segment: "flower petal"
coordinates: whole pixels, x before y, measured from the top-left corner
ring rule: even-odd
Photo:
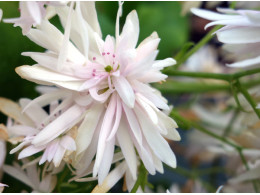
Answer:
[[[125,77],[121,76],[117,77],[113,77],[113,83],[119,95],[125,104],[131,108],[133,108],[135,103],[135,95],[133,90],[131,86],[128,81],[127,81]]]

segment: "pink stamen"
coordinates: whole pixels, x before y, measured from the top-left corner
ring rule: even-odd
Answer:
[[[111,53],[107,52],[107,56],[108,55]]]
[[[113,58],[115,58],[115,54],[113,54]]]
[[[105,52],[103,52],[102,54],[104,57],[105,53]]]
[[[96,57],[93,57],[93,60],[96,60]]]
[[[93,69],[93,72],[96,72],[96,69]]]

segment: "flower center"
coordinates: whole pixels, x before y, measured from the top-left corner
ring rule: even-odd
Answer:
[[[108,65],[104,68],[106,72],[111,72],[112,68],[113,69],[111,65]]]

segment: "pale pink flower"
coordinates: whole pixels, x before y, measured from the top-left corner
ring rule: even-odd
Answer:
[[[148,171],[154,175],[156,170],[163,173],[162,161],[172,167],[176,167],[176,161],[175,156],[164,137],[173,140],[180,140],[175,121],[161,111],[169,109],[167,102],[156,89],[152,88],[149,83],[164,81],[168,77],[160,72],[164,67],[175,64],[175,60],[171,58],[160,60],[155,60],[158,53],[157,47],[160,40],[156,32],[147,38],[136,48],[139,34],[139,23],[136,10],[127,15],[127,19],[120,35],[119,30],[119,20],[122,10],[122,3],[120,3],[116,22],[116,38],[108,35],[103,42],[96,12],[94,2],[77,2],[74,10],[73,3],[68,7],[55,8],[65,29],[64,35],[54,26],[46,20],[42,22],[38,29],[31,29],[28,35],[30,39],[48,50],[44,53],[28,52],[23,54],[34,59],[38,64],[31,66],[21,66],[16,69],[17,73],[24,78],[43,85],[53,85],[70,90],[74,97],[78,97],[69,109],[73,109],[73,117],[83,119],[79,126],[76,141],[77,147],[76,154],[73,164],[77,167],[79,162],[86,170],[96,155],[93,171],[93,177],[98,175],[99,185],[103,182],[109,171],[113,157],[115,145],[120,146],[132,175],[133,179],[136,179],[137,159],[135,148]],[[46,127],[33,139],[32,144],[42,146],[64,132],[63,128]],[[39,97],[36,102],[46,101],[47,94],[43,97]],[[65,125],[70,125],[68,120]],[[81,109],[85,110],[84,115]]]
[[[49,16],[49,14],[47,14],[47,10],[50,11],[43,6],[48,5],[61,5],[67,3],[67,2],[62,3],[57,2],[41,1],[20,1],[19,4],[19,10],[21,14],[20,18],[4,19],[4,22],[9,23],[14,23],[14,27],[19,26],[22,28],[22,32],[25,36],[28,33],[32,26],[35,27],[38,25],[40,25],[42,20],[47,16]]]
[[[225,25],[221,29],[216,32],[219,41],[225,43],[224,48],[230,52],[234,53],[237,59],[242,61],[227,65],[233,67],[245,67],[258,64],[260,63],[260,57],[259,53],[260,45],[260,40],[259,36],[260,30],[260,11],[250,10],[243,10],[221,9],[217,9],[221,14],[210,11],[194,8],[190,10],[196,15],[204,18],[208,20],[214,20],[205,26],[205,28],[215,25]]]
[[[49,193],[53,191],[55,187],[57,182],[57,178],[56,176],[51,174],[52,173],[46,173],[43,171],[41,175],[40,173],[41,169],[37,168],[37,164],[31,164],[33,165],[27,166],[24,170],[18,163],[14,163],[13,166],[8,165],[4,165],[4,171],[21,182],[32,188],[32,192],[37,193]],[[23,162],[24,164],[29,162],[26,158]]]
[[[66,116],[66,106],[58,104],[58,99],[50,104],[50,115],[39,105],[35,104],[26,109],[22,115],[20,112],[20,117],[15,117],[11,112],[7,112],[2,106],[0,110],[6,114],[10,117],[9,123],[8,123],[6,128],[9,135],[9,141],[15,144],[18,142],[22,142],[10,152],[13,153],[21,149],[26,146],[28,146],[22,150],[18,157],[20,159],[30,156],[41,151],[44,151],[39,163],[42,164],[47,160],[49,162],[53,162],[57,168],[66,154],[66,153],[71,152],[76,150],[76,145],[74,139],[70,136],[72,126],[65,126],[64,133],[58,137],[59,138],[54,137],[44,144],[39,146],[32,144],[35,137],[40,133],[43,128],[49,128],[49,126],[58,128],[62,126],[57,126],[57,122],[63,125],[63,121],[67,119],[63,117]],[[0,103],[2,105],[4,105],[9,108],[16,107],[16,112],[17,114],[30,103],[30,99],[20,99],[20,106],[13,102],[7,99],[1,98]],[[75,124],[70,122],[74,117],[69,116],[71,120],[69,120],[70,125]]]

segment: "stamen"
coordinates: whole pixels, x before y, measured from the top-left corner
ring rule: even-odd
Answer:
[[[96,57],[93,57],[93,61],[97,60],[96,59]]]
[[[103,52],[102,54],[104,57],[105,53],[105,52]]]
[[[115,54],[113,54],[113,58],[115,58]]]
[[[107,56],[108,55],[111,53],[107,52]]]

